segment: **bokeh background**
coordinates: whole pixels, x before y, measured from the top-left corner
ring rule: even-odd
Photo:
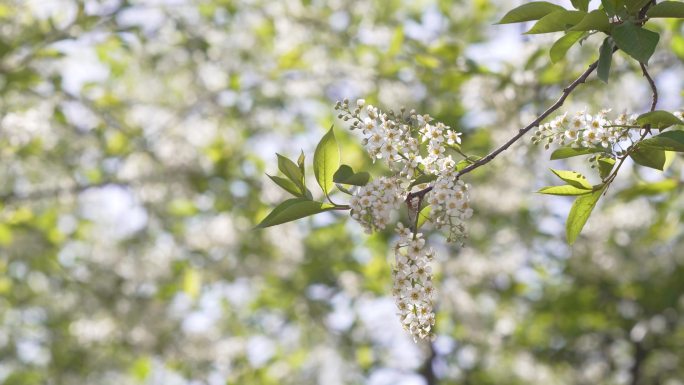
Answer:
[[[328,213],[262,231],[251,229],[284,195],[264,174],[276,174],[275,151],[295,158],[301,149],[310,157],[323,132],[335,123],[345,163],[384,173],[365,156],[356,137],[334,116],[334,101],[361,97],[385,109],[414,108],[462,131],[465,151],[481,156],[533,119],[596,57],[601,38],[595,36],[570,51],[566,61],[552,65],[546,52],[554,37],[525,36],[523,26],[493,24],[518,2],[478,0],[214,0],[1,0],[0,5],[0,384],[63,384],[411,384],[684,384],[684,202],[679,188],[651,196],[642,184],[682,178],[681,158],[664,174],[628,165],[599,205],[574,248],[564,243],[564,220],[572,200],[535,194],[539,187],[554,183],[547,168],[571,168],[591,174],[587,161],[548,161],[549,153],[525,140],[465,179],[471,184],[475,214],[468,224],[470,236],[462,249],[447,245],[439,232],[429,236],[438,253],[438,338],[432,343],[415,343],[400,328],[390,293],[391,231],[368,236],[343,213]],[[612,109],[640,113],[650,106],[649,88],[637,68],[618,52],[608,86],[594,78],[576,90],[561,111]],[[682,105],[684,29],[679,21],[654,23],[664,34],[649,67],[661,91],[660,108],[674,110]]]

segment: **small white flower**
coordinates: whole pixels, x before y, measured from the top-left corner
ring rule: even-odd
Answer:
[[[450,145],[456,145],[456,144],[460,145],[461,143],[461,133],[458,133],[452,130],[449,130],[446,135],[447,139],[447,143]]]

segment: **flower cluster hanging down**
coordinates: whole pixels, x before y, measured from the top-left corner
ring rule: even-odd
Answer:
[[[394,247],[395,253],[395,264],[393,270],[393,294],[403,327],[414,336],[414,340],[434,337],[433,328],[435,321],[435,315],[433,309],[433,303],[435,291],[432,281],[432,270],[429,264],[434,257],[434,249],[425,247],[425,241],[420,233],[414,233],[399,222],[396,230],[399,238]]]
[[[394,286],[393,292],[402,324],[417,340],[432,337],[435,317],[433,310],[434,287],[432,281],[430,262],[433,258],[434,250],[425,247],[425,240],[415,227],[421,207],[430,206],[429,222],[436,228],[448,230],[449,241],[457,241],[465,236],[464,221],[473,214],[469,204],[469,186],[456,178],[458,170],[473,162],[460,150],[461,134],[440,122],[436,122],[428,115],[419,115],[414,111],[384,112],[360,99],[352,108],[347,100],[335,104],[339,119],[351,122],[351,130],[361,130],[365,149],[374,161],[380,159],[385,161],[393,175],[381,177],[362,187],[355,188],[350,203],[352,218],[360,222],[367,232],[384,229],[391,219],[391,214],[401,208],[409,192],[417,192],[431,184],[432,190],[428,194],[409,204],[410,226],[398,225],[399,239],[395,247]],[[452,155],[465,158],[457,163]]]

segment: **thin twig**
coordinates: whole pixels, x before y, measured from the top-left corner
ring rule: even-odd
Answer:
[[[540,115],[532,122],[521,130],[507,142],[483,158],[460,171],[456,176],[457,178],[489,162],[512,145],[533,128],[538,126],[548,116],[562,106],[569,95],[578,85],[584,83],[590,74],[597,68],[598,60],[589,66],[585,72],[567,87],[563,91],[562,95],[556,102]]]
[[[423,377],[425,379],[426,385],[436,385],[438,381],[433,367],[435,361],[437,356],[435,348],[433,342],[428,342],[429,353],[425,360],[421,369],[420,368],[420,373]]]
[[[95,183],[79,185],[77,184],[69,186],[44,188],[42,189],[37,189],[23,193],[18,193],[14,190],[4,194],[0,194],[0,203],[6,204],[18,201],[34,201],[43,199],[56,197],[65,194],[74,195],[82,192],[88,189],[109,186],[128,186],[132,181],[116,180],[106,180],[104,181]]]
[[[598,60],[590,65],[581,75],[568,86],[564,88],[562,94],[557,101],[541,114],[533,121],[525,127],[519,130],[517,134],[515,135],[505,143],[487,155],[457,173],[456,178],[468,173],[490,162],[502,152],[507,149],[531,130],[536,127],[547,117],[563,105],[568,96],[573,92],[576,87],[585,82],[598,65]],[[415,197],[421,197],[432,190],[432,185],[422,190],[413,193],[409,193],[406,198],[407,202]],[[614,48],[613,52],[617,51]]]
[[[633,344],[634,346],[634,356],[631,368],[630,367],[631,380],[630,384],[635,385],[639,384],[642,370],[642,366],[647,357],[649,352],[645,349],[641,343],[637,342]]]
[[[651,107],[650,111],[654,111],[656,107],[658,100],[658,91],[655,83],[653,79],[650,75],[645,64],[641,63],[640,62],[640,66],[642,70],[643,75],[646,77],[651,88],[652,94],[652,100]]]
[[[142,185],[148,183],[168,182],[170,177],[186,176],[196,171],[192,169],[184,167],[175,167],[161,173],[155,173],[145,174],[132,178],[109,178],[99,182],[83,184],[74,184],[66,186],[49,187],[36,189],[22,193],[11,191],[0,194],[0,203],[5,204],[26,201],[34,201],[51,198],[58,197],[62,195],[73,195],[81,193],[89,189],[110,186],[124,186]]]
[[[598,60],[596,60],[574,81],[570,85],[564,89],[562,94],[558,100],[532,122],[521,130],[508,141],[484,157],[467,167],[457,173],[456,179],[488,163],[522,137],[533,128],[538,126],[546,117],[562,106],[564,102],[577,86],[585,82],[588,77],[598,67]],[[657,90],[653,81],[648,72],[642,63],[641,67],[650,84],[653,91],[653,99],[651,111],[655,110],[655,106],[658,97]],[[432,190],[432,185],[422,190],[408,194],[406,199],[407,203],[416,196],[422,197]],[[649,8],[657,3],[657,0],[652,0],[641,9],[639,14],[640,18],[644,18]],[[611,55],[619,49],[615,46],[612,51]]]
[[[617,174],[627,157],[631,155],[636,150],[638,145],[645,137],[651,133],[651,124],[646,124],[638,141],[630,146],[623,155],[619,158],[619,162],[615,168],[605,180],[604,195],[607,189],[614,180]],[[658,100],[658,91],[655,83],[644,64],[640,63],[643,74],[647,79],[652,91],[652,101],[650,109],[651,112],[655,110]]]

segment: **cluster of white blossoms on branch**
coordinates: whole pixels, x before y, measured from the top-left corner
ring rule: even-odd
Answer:
[[[386,178],[355,190],[351,205],[353,218],[361,222],[367,231],[385,228],[392,208],[398,208],[415,180],[421,177],[434,181],[433,190],[426,198],[431,207],[429,221],[437,228],[448,228],[450,241],[462,238],[466,232],[462,221],[472,216],[472,210],[469,205],[468,185],[456,179],[459,164],[464,167],[471,163],[461,151],[461,134],[440,122],[436,122],[428,115],[420,115],[413,111],[406,112],[402,107],[400,114],[390,111],[386,113],[371,105],[366,105],[366,101],[360,98],[352,108],[348,100],[336,104],[334,108],[340,112],[338,117],[346,121],[351,121],[351,130],[361,130],[364,137],[362,143],[372,159],[384,159],[391,171],[395,173],[391,178],[391,182]],[[465,159],[458,163],[453,159],[452,154],[461,154]],[[412,187],[414,191],[424,188],[428,184],[422,183]],[[387,188],[391,186],[391,191],[380,191],[379,187]],[[396,195],[397,199],[390,199]]]
[[[453,160],[447,149],[460,151],[461,134],[440,122],[433,123],[433,119],[428,115],[419,115],[413,110],[407,113],[402,107],[400,114],[390,111],[386,113],[371,105],[366,105],[364,99],[359,99],[354,110],[350,110],[349,101],[339,102],[334,106],[340,113],[338,117],[347,121],[352,120],[351,130],[360,129],[364,135],[363,144],[370,156],[374,159],[385,159],[391,170],[396,171],[406,178],[412,178],[424,173],[439,174],[444,170],[445,162],[453,166]]]
[[[445,228],[449,230],[449,241],[459,239],[465,232],[464,221],[472,216],[472,210],[469,206],[469,198],[468,185],[461,181],[454,178],[453,173],[446,173],[446,175],[436,180],[433,186],[433,189],[427,199],[427,201],[432,209],[430,213],[431,221],[437,228]]]
[[[428,115],[419,115],[414,111],[384,112],[360,99],[351,107],[348,99],[335,105],[339,118],[350,122],[352,130],[359,130],[363,135],[363,146],[374,161],[381,159],[385,161],[393,175],[379,178],[364,186],[355,188],[349,204],[352,218],[360,222],[367,232],[386,228],[394,212],[407,202],[410,226],[406,227],[399,222],[397,230],[399,238],[395,246],[395,265],[393,271],[394,284],[393,292],[401,321],[405,329],[413,335],[414,340],[434,337],[435,314],[432,307],[435,294],[430,263],[434,256],[434,250],[426,247],[424,239],[417,229],[420,220],[427,220],[439,229],[447,229],[449,234],[448,241],[455,241],[465,236],[464,221],[473,214],[469,204],[469,186],[457,178],[459,170],[475,162],[461,151],[461,134],[440,122],[436,122]],[[463,157],[458,163],[451,156]],[[410,192],[412,199],[406,199]],[[419,215],[430,216],[421,219]]]
[[[367,233],[371,233],[374,230],[380,230],[384,229],[389,221],[393,210],[399,209],[400,205],[404,200],[404,193],[397,178],[387,177],[381,177],[370,182],[366,185],[358,188],[349,203],[351,210],[351,216],[362,225]]]
[[[619,150],[621,145],[634,141],[640,127],[636,122],[637,115],[629,115],[622,113],[612,120],[608,118],[609,110],[604,110],[592,116],[585,111],[578,112],[573,115],[566,113],[539,127],[532,139],[534,144],[544,142],[547,150],[553,142],[563,146],[568,145],[574,147],[602,147],[608,152]]]
[[[432,282],[432,271],[430,263],[434,257],[434,249],[425,247],[425,241],[420,233],[414,233],[400,223],[396,229],[399,237],[394,247],[395,251],[395,264],[393,268],[393,294],[400,319],[405,330],[412,334],[415,340],[429,338],[434,338],[433,327],[435,323],[435,314],[433,308],[435,289]]]

